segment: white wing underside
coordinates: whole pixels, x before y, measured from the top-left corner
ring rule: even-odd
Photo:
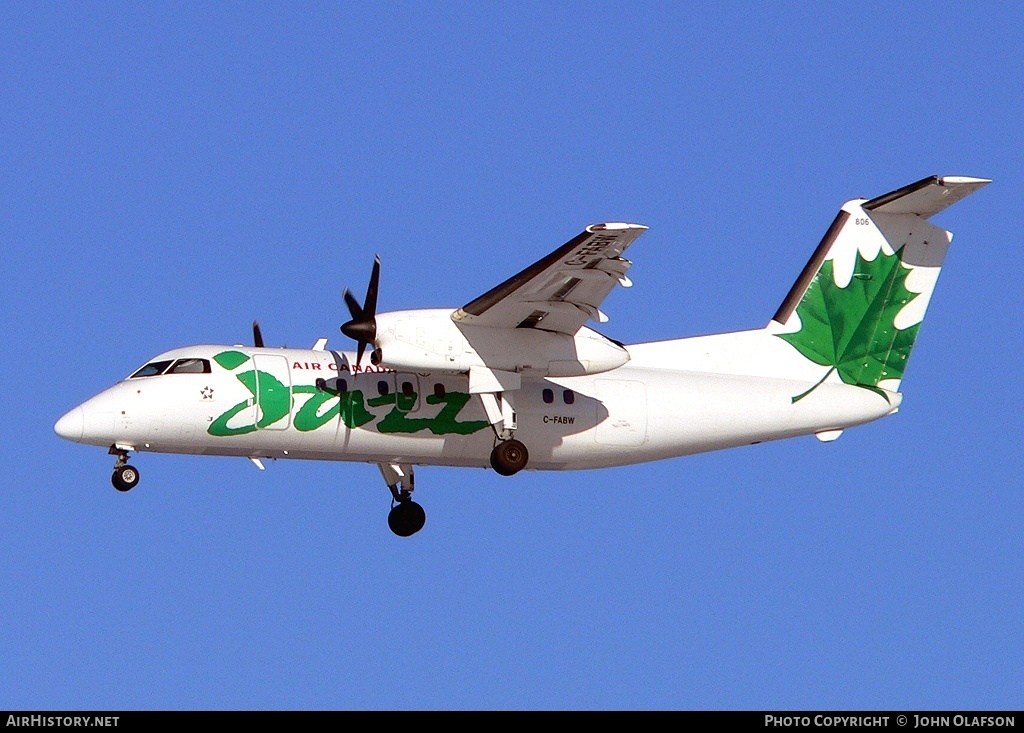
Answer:
[[[598,307],[617,283],[627,287],[631,285],[625,273],[633,263],[621,256],[627,247],[646,230],[647,226],[625,223],[605,223],[591,226],[557,250],[453,313],[452,320],[459,324],[500,328],[532,328],[573,335],[590,319],[600,322],[608,320]]]

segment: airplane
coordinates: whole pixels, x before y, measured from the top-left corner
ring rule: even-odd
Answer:
[[[897,412],[901,402],[900,384],[952,235],[927,219],[991,182],[964,176],[932,176],[875,198],[846,202],[774,315],[763,328],[629,345],[613,340],[584,324],[608,321],[599,306],[616,285],[631,287],[625,251],[648,227],[621,221],[591,225],[558,249],[460,308],[376,312],[381,260],[375,259],[363,302],[346,289],[342,295],[351,317],[339,330],[356,343],[355,351],[328,349],[323,337],[310,350],[265,347],[258,322],[253,322],[253,345],[199,345],[162,352],[121,381],[67,412],[55,423],[55,434],[70,441],[105,447],[116,459],[111,483],[124,492],[139,483],[139,471],[127,462],[132,451],[246,457],[262,470],[264,459],[311,459],[376,463],[392,496],[388,525],[397,536],[409,537],[424,527],[426,512],[413,498],[415,465],[489,468],[507,477],[524,470],[575,470],[627,465],[806,435],[830,443],[845,430]]]

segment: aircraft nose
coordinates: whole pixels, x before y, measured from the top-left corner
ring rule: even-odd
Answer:
[[[84,430],[84,411],[82,407],[78,406],[65,414],[57,421],[54,427],[55,433],[59,436],[70,441],[76,442],[80,442],[83,436]]]

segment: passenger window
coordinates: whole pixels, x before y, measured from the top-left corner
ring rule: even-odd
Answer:
[[[389,392],[389,387],[388,382],[384,380],[380,380],[377,384],[377,389],[380,396],[386,396]]]
[[[347,380],[343,378],[338,378],[336,382],[336,387],[339,392],[347,392],[348,390]]]
[[[553,403],[554,399],[554,395],[552,390],[546,387],[542,392],[542,398],[544,403],[549,404]]]
[[[566,405],[572,405],[575,400],[575,396],[573,390],[563,390],[563,400]]]
[[[324,378],[317,378],[315,381],[316,391],[326,391],[326,382]]]
[[[140,369],[129,378],[131,379],[143,377],[155,376],[163,373],[171,363],[170,359],[165,361],[153,362],[146,365]]]
[[[190,358],[191,359],[180,359],[168,370],[167,374],[200,373],[210,373],[210,365],[207,360]]]
[[[444,385],[440,383],[435,383],[433,390],[434,396],[438,399],[442,399],[445,397],[446,393]]]

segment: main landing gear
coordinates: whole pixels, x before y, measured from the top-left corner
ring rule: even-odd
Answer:
[[[115,446],[111,446],[109,453],[117,457],[111,481],[115,489],[122,492],[127,492],[136,486],[140,480],[140,475],[137,469],[127,464],[128,458],[128,450]]]
[[[517,427],[516,414],[508,392],[480,392],[479,396],[494,434],[495,442],[490,457],[490,465],[501,476],[512,476],[526,467],[529,457],[526,446],[513,437]],[[516,377],[514,389],[518,389],[518,375],[511,375]]]
[[[421,530],[425,523],[425,512],[419,504],[412,500],[412,493],[414,489],[414,473],[412,464],[377,464],[393,497],[392,508],[388,516],[388,523],[391,530],[400,537],[408,537]]]
[[[496,443],[490,455],[490,464],[497,473],[503,476],[511,476],[523,469],[528,464],[529,456],[526,446],[520,441],[513,439],[508,439]]]

